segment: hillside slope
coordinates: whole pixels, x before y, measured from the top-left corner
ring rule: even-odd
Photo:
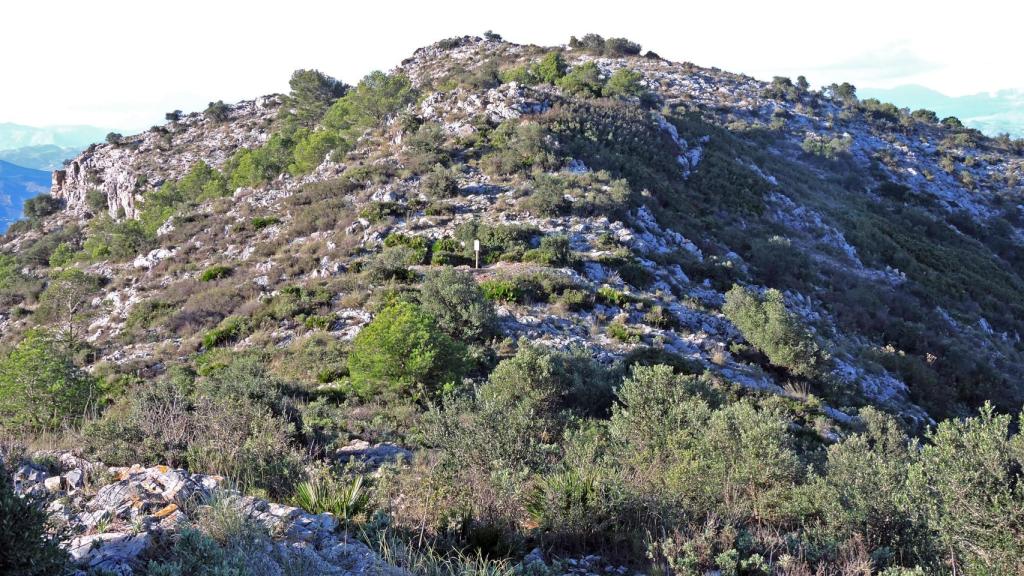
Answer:
[[[920,457],[906,450],[907,439],[946,419],[974,415],[985,403],[1014,414],[1024,405],[1024,213],[1020,211],[1023,141],[988,138],[956,121],[859,98],[849,84],[816,91],[783,78],[767,84],[728,72],[666,61],[626,41],[588,36],[566,48],[545,48],[472,37],[449,39],[419,50],[388,74],[373,73],[353,88],[309,70],[295,73],[291,94],[208,108],[115,143],[93,145],[52,177],[61,210],[15,225],[0,244],[0,333],[11,371],[31,350],[60,347],[77,384],[96,388],[68,421],[0,408],[12,421],[38,431],[69,423],[75,447],[114,465],[158,461],[236,477],[243,487],[286,497],[302,474],[300,462],[336,463],[337,450],[353,439],[400,443],[421,455],[377,484],[375,502],[396,525],[438,545],[521,558],[531,546],[564,557],[598,550],[646,570],[680,561],[700,537],[717,541],[692,566],[723,568],[726,553],[782,574],[782,564],[838,570],[854,555],[873,566],[939,567],[937,550],[955,549],[953,563],[1018,568],[1011,548],[980,556],[942,540],[956,513],[937,504],[920,515],[899,507],[915,499],[953,505],[906,479],[898,482],[915,496],[899,500],[894,489],[857,485],[864,493],[892,495],[892,514],[908,522],[864,533],[855,519],[837,520],[845,493],[829,483],[847,451],[877,445],[905,478],[934,479],[946,474],[938,460],[918,461],[956,436],[951,419]],[[1008,422],[987,412],[971,424],[1005,437]]]

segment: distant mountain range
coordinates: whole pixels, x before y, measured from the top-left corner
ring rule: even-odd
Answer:
[[[72,125],[36,127],[10,123],[0,123],[0,233],[4,232],[12,222],[21,217],[23,201],[31,197],[50,190],[50,171],[61,167],[65,159],[72,158],[93,143],[102,142],[110,129],[85,125]]]
[[[78,125],[36,127],[10,123],[0,123],[0,150],[6,150],[31,146],[52,145],[63,147],[76,147],[82,149],[93,143],[103,141],[109,129],[94,126]]]
[[[982,93],[957,97],[948,96],[932,89],[918,85],[905,85],[889,89],[880,89],[870,88],[858,89],[858,95],[862,98],[875,98],[913,109],[923,108],[935,111],[940,117],[955,116],[966,125],[980,130],[991,137],[1005,132],[1015,137],[1024,137],[1024,92],[1017,90],[1003,90],[993,93]]]
[[[60,146],[53,144],[45,144],[5,150],[0,150],[0,160],[28,168],[39,170],[53,170],[60,169],[63,165],[64,160],[72,158],[79,154],[83,148],[78,146]]]
[[[9,225],[21,217],[23,202],[29,198],[50,191],[51,176],[49,172],[24,167],[0,160],[0,233],[5,232]]]

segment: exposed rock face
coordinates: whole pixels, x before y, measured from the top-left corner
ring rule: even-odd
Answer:
[[[199,510],[216,498],[221,500],[276,537],[253,552],[253,562],[287,555],[317,567],[317,573],[331,575],[356,574],[399,575],[405,572],[385,563],[369,548],[340,531],[338,521],[329,513],[314,515],[297,508],[242,495],[224,486],[224,478],[160,466],[107,467],[80,459],[68,453],[44,454],[57,462],[57,470],[48,470],[32,464],[21,465],[13,476],[17,493],[49,494],[52,499],[48,510],[54,520],[69,529],[70,537],[62,544],[82,570],[102,570],[124,576],[131,575],[144,565],[145,553],[178,530]],[[106,477],[109,483],[97,486]]]
[[[64,200],[68,211],[78,217],[91,212],[87,196],[92,189],[105,195],[109,216],[116,218],[133,218],[138,216],[143,192],[159,187],[165,181],[180,178],[199,160],[218,168],[238,149],[258,147],[269,137],[271,124],[279,104],[277,96],[267,96],[258,99],[241,102],[232,106],[225,121],[219,122],[205,117],[200,113],[193,113],[176,122],[124,139],[117,144],[96,144],[68,163],[64,170],[53,171],[51,194]]]

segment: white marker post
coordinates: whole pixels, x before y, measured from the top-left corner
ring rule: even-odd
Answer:
[[[480,251],[480,243],[479,239],[474,239],[475,262],[475,268],[479,269],[480,265],[479,261]]]

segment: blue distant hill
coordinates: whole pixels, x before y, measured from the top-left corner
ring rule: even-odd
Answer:
[[[64,147],[53,144],[46,144],[23,147],[7,150],[0,150],[0,160],[24,167],[45,171],[60,169],[65,161],[78,155],[84,147]]]
[[[1003,90],[996,92],[952,97],[920,85],[905,85],[889,89],[858,88],[857,93],[860,98],[874,98],[914,110],[922,108],[934,111],[941,117],[956,116],[967,126],[979,129],[984,133],[991,136],[1007,133],[1015,137],[1024,137],[1024,92],[1016,90]]]
[[[51,176],[50,172],[23,167],[0,160],[0,233],[5,232],[9,225],[21,217],[23,203],[27,199],[43,193],[48,193],[51,185]]]
[[[80,125],[35,127],[11,123],[0,123],[0,150],[6,150],[33,146],[50,145],[83,149],[90,144],[103,141],[109,130],[100,127]]]

